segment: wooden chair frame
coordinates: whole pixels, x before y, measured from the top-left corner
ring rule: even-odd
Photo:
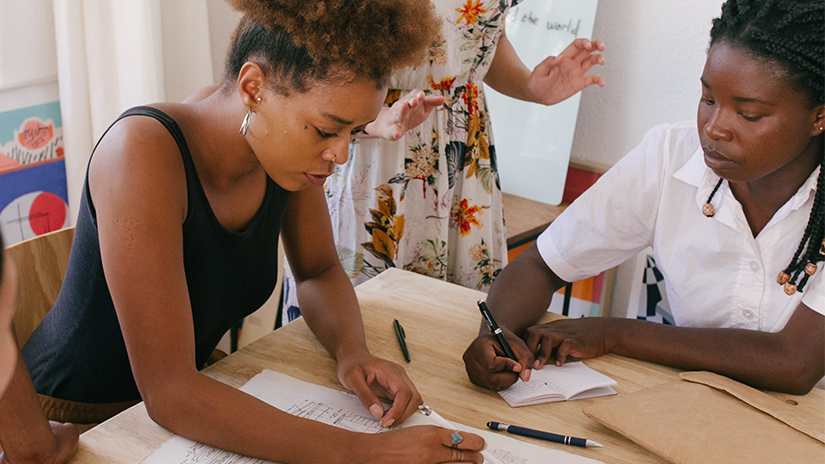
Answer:
[[[74,233],[74,227],[48,233],[7,247],[8,256],[14,261],[18,275],[18,290],[17,309],[14,320],[18,343],[22,347],[56,301],[66,271]]]

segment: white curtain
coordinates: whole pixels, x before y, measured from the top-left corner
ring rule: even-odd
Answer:
[[[73,224],[77,213],[88,160],[96,141],[121,112],[133,106],[164,101],[182,101],[186,96],[199,88],[213,83],[213,76],[208,17],[206,0],[53,0],[57,48],[58,72],[70,210]]]

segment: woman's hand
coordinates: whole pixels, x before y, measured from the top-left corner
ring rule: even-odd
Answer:
[[[12,460],[6,453],[0,453],[0,464],[24,464],[28,463],[39,464],[62,464],[67,462],[73,457],[77,450],[79,435],[78,430],[72,423],[62,423],[51,421],[49,423],[51,430],[54,435],[54,445],[51,449],[47,450],[42,449],[34,451],[29,455],[18,451],[19,459]]]
[[[410,427],[377,434],[366,434],[362,437],[365,442],[362,448],[367,456],[360,462],[390,464],[425,464],[448,463],[471,463],[482,464],[484,460],[480,452],[487,447],[482,437],[468,432],[458,432],[463,440],[453,449],[450,435],[456,431],[434,426],[427,425]]]
[[[605,82],[603,77],[597,74],[585,75],[595,64],[604,65],[604,56],[593,52],[602,52],[605,48],[601,41],[591,41],[587,39],[578,39],[573,42],[558,56],[550,56],[536,66],[528,78],[526,86],[532,102],[548,105],[552,105],[561,102],[587,87],[596,84],[604,88]]]
[[[600,356],[611,352],[610,331],[611,323],[615,325],[615,321],[608,318],[593,317],[579,319],[559,320],[544,324],[530,327],[526,329],[523,337],[530,352],[535,354],[533,369],[539,369],[547,363],[550,358],[554,357],[556,365],[561,366],[569,356],[580,359],[585,359]]]
[[[360,351],[348,355],[338,363],[338,377],[342,384],[356,394],[363,404],[375,418],[381,418],[381,426],[388,427],[402,422],[412,415],[423,402],[422,398],[402,367],[394,363],[375,357],[364,351]],[[393,401],[390,407],[385,413],[383,405],[379,398],[383,398]]]
[[[507,358],[501,346],[493,335],[487,334],[480,335],[472,342],[463,355],[466,370],[471,381],[478,386],[498,391],[508,387],[517,381],[520,377],[525,381],[529,380],[534,358],[532,353],[521,339],[505,328],[501,329],[518,361]]]
[[[359,138],[378,137],[393,141],[400,139],[406,132],[416,127],[428,119],[433,110],[445,103],[445,97],[438,95],[427,95],[421,90],[415,89],[395,102],[391,107],[382,109],[377,119],[365,127],[365,137],[359,136]]]

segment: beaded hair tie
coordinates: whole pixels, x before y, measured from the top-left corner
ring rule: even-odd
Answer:
[[[710,194],[705,204],[702,209],[703,214],[707,217],[713,217],[715,213],[715,209],[711,202],[713,197],[723,182],[723,178],[721,177]]]

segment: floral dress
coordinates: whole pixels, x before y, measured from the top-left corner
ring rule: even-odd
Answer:
[[[441,37],[429,50],[427,64],[408,69],[392,78],[386,104],[390,105],[413,88],[443,95],[447,103],[434,111],[429,119],[394,142],[381,139],[360,139],[351,144],[348,163],[337,168],[326,184],[327,197],[338,253],[344,268],[356,285],[391,267],[401,268],[476,289],[487,290],[508,259],[500,188],[490,120],[482,84],[493,57],[507,11],[521,0],[439,0],[433,2],[443,21]]]

